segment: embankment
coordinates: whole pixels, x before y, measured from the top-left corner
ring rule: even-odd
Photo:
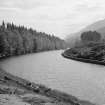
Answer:
[[[94,64],[105,65],[105,62],[96,60],[89,59],[77,57],[75,55],[74,57],[72,53],[70,56],[70,53],[68,54],[67,50],[63,52],[62,55],[63,57],[74,60],[82,62],[90,63]],[[69,50],[70,50],[70,49],[69,48]]]
[[[1,97],[5,95],[6,95],[6,98],[9,94],[10,97],[16,96],[14,97],[17,97],[24,102],[35,105],[44,105],[42,104],[46,105],[47,102],[47,105],[94,105],[96,104],[91,104],[93,103],[87,101],[81,100],[71,95],[65,94],[67,93],[59,92],[61,91],[51,89],[46,87],[46,86],[38,84],[36,84],[27,80],[14,76],[8,73],[3,70],[0,70],[0,95]],[[29,96],[30,94],[31,96],[31,97]],[[3,101],[2,98],[1,101]],[[4,103],[3,105],[5,105]]]

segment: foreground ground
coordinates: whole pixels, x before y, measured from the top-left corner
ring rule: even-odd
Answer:
[[[31,83],[31,82],[17,77],[5,72],[6,71],[0,70],[0,105],[96,105],[94,104],[93,104],[87,101],[80,100],[75,97],[71,95],[66,94],[62,92],[55,90],[53,90],[44,86],[39,84]]]

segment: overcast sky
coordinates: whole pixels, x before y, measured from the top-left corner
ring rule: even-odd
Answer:
[[[67,35],[69,34],[77,31],[89,24],[95,21],[100,20],[105,18],[105,0],[0,0],[0,22],[3,20],[7,22],[13,22],[18,25],[24,25],[38,30],[39,31],[43,31],[47,33],[55,34],[55,35],[60,37],[63,38]]]

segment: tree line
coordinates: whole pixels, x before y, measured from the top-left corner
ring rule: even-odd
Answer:
[[[100,33],[96,31],[84,31],[86,32],[82,32],[79,38],[75,38],[75,42],[73,47],[80,47],[90,45],[94,45],[92,46],[96,45],[94,44],[105,43],[105,41],[102,37]]]
[[[5,23],[4,20],[0,26],[0,55],[10,56],[15,55],[19,55],[29,53],[44,51],[53,50],[63,49],[66,48],[66,44],[64,40],[61,40],[60,38],[53,36],[55,35],[50,35],[43,32],[36,32],[38,31],[31,29],[33,28],[29,28],[22,26],[17,26],[12,23]]]
[[[90,41],[96,42],[101,40],[101,34],[96,31],[85,31],[87,32],[83,32],[81,35],[81,40],[85,42],[92,42]]]

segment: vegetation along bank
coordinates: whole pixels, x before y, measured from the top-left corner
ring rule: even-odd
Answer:
[[[74,46],[76,47],[73,47],[64,51],[64,53],[62,55],[67,58],[69,58],[75,60],[81,61],[83,62],[92,63],[96,64],[105,65],[105,43],[103,39],[101,39],[101,35],[95,31],[94,32],[90,31],[89,32],[85,32],[81,34],[81,39],[77,45]]]
[[[47,34],[43,32],[39,32],[35,30],[34,30],[31,28],[27,28],[23,26],[17,26],[12,23],[5,23],[3,22],[1,26],[0,24],[0,57],[4,57],[20,55],[30,53],[40,52],[43,51],[54,50],[65,49],[67,47],[65,41],[59,38],[54,36],[54,35]]]

